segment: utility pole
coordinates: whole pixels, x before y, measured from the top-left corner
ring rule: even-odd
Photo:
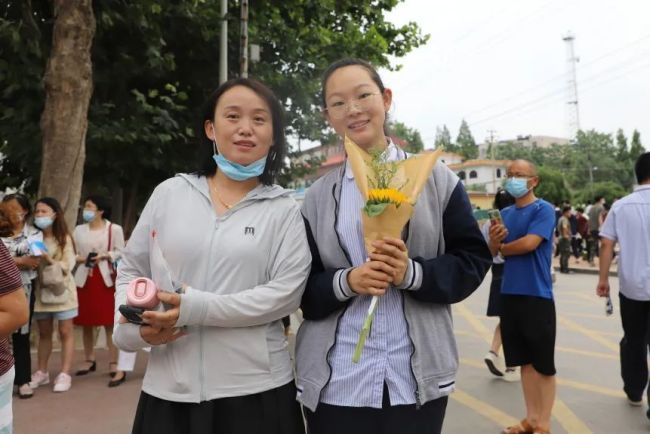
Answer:
[[[241,35],[240,44],[240,76],[244,78],[248,78],[248,17],[249,13],[248,0],[241,0],[241,24],[240,31]]]
[[[579,62],[579,58],[575,55],[574,44],[575,36],[570,32],[562,39],[565,41],[567,50],[567,113],[569,139],[575,143],[577,137],[577,133],[580,129],[578,96],[576,64]]]
[[[489,131],[488,129],[489,136],[490,158],[493,162],[494,160],[494,152],[496,132],[494,129],[490,129]],[[496,177],[496,169],[494,166],[491,172],[492,172],[492,185],[493,193],[496,193],[496,182],[497,184]]]
[[[221,22],[220,41],[220,53],[219,76],[219,83],[222,84],[228,79],[228,55],[227,51],[228,47],[228,34],[227,36],[228,28],[227,16],[228,10],[228,0],[221,0],[220,7]]]

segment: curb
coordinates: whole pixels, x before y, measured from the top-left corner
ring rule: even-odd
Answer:
[[[577,274],[598,275],[599,275],[599,271],[598,269],[594,269],[574,268],[570,267],[569,270]],[[612,277],[618,277],[618,275],[617,271],[609,271],[609,276]],[[554,270],[559,273],[560,267],[558,266],[554,266]]]

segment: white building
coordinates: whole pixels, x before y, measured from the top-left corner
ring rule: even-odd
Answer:
[[[470,160],[456,164],[450,164],[447,166],[458,175],[468,191],[481,191],[491,194],[495,194],[498,188],[502,186],[506,176],[506,168],[509,160],[490,160],[480,159],[478,160]]]

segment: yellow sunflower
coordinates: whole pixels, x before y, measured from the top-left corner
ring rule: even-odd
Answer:
[[[370,189],[368,195],[368,202],[373,204],[388,203],[392,203],[398,206],[403,203],[408,202],[408,197],[400,191],[393,188],[387,189]]]

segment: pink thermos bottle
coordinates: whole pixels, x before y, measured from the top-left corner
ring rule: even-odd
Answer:
[[[140,277],[131,281],[127,289],[127,303],[129,306],[142,308],[146,310],[153,310],[159,303],[157,296],[157,289],[155,283],[149,278]]]

